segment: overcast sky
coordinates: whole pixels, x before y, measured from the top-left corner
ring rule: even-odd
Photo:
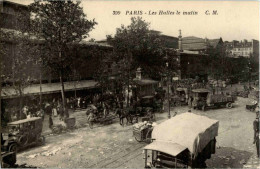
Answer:
[[[249,39],[255,39],[259,40],[259,2],[255,1],[229,1],[225,2],[221,1],[209,1],[205,2],[199,1],[159,1],[92,1],[82,0],[81,6],[82,6],[89,19],[95,19],[98,23],[90,34],[90,38],[98,40],[106,39],[106,35],[114,35],[117,27],[120,27],[121,24],[128,25],[132,16],[140,16],[147,21],[151,23],[150,28],[156,30],[161,31],[163,34],[178,37],[179,31],[181,28],[183,37],[188,36],[195,36],[203,38],[207,37],[207,38],[212,39],[221,37],[225,41]],[[160,10],[168,11],[167,10],[175,12],[177,10],[181,12],[185,11],[189,12],[190,11],[198,12],[198,15],[157,15],[148,15],[149,11],[153,11],[157,12]],[[143,11],[143,15],[126,15],[126,11]],[[29,5],[33,0],[10,0],[14,2]],[[212,11],[217,10],[218,15],[205,15],[206,10]],[[121,15],[113,15],[113,11],[121,11]]]

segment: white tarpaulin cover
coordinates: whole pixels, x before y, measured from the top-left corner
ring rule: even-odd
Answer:
[[[154,127],[152,134],[152,139],[155,139],[156,141],[165,142],[175,143],[187,148],[193,155],[197,156],[198,153],[202,151],[207,144],[218,135],[218,131],[219,121],[211,119],[207,117],[198,115],[191,113],[183,113],[163,122],[160,124]]]

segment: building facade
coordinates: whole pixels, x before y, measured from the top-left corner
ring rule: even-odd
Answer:
[[[244,40],[240,42],[235,40],[231,42],[225,42],[226,50],[227,50],[227,54],[231,57],[237,58],[240,57],[244,57],[249,58],[251,56],[258,56],[259,54],[259,41],[252,39],[251,41],[245,40]]]

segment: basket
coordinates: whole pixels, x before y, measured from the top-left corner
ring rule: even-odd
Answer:
[[[135,128],[133,130],[133,136],[138,140],[144,140],[146,137],[147,131],[148,133],[148,128],[142,129],[142,130]]]

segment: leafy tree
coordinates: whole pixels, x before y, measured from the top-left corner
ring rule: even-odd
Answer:
[[[44,55],[42,59],[46,61],[46,64],[50,66],[53,70],[59,74],[63,107],[64,113],[66,110],[66,101],[64,93],[64,84],[63,82],[65,71],[70,69],[72,61],[71,60],[72,58],[68,55],[68,51],[71,47],[72,44],[79,42],[83,39],[87,37],[89,32],[93,29],[96,24],[95,20],[88,20],[86,17],[86,13],[85,15],[81,6],[80,8],[80,2],[74,2],[70,0],[66,1],[58,1],[45,0],[41,1],[36,1],[28,6],[31,13],[30,31],[34,33],[39,39],[43,39],[46,45],[50,55]]]
[[[129,86],[132,82],[135,70],[140,66],[144,71],[143,73],[148,76],[151,77],[151,76],[156,77],[160,76],[161,68],[165,66],[162,58],[164,53],[163,50],[163,46],[158,34],[153,32],[149,29],[150,24],[144,20],[140,17],[131,17],[131,24],[127,26],[121,25],[121,27],[116,29],[116,33],[114,37],[110,36],[107,37],[108,42],[114,47],[114,49],[118,55],[119,60],[121,60],[123,66],[121,71],[124,76],[123,77],[127,79],[127,87],[129,92]],[[127,101],[127,106],[129,103],[129,95]]]
[[[34,64],[33,59],[34,55],[30,52],[36,49],[31,46],[31,39],[29,35],[27,33],[23,32],[19,32],[13,31],[5,32],[1,31],[1,36],[4,40],[2,43],[4,50],[2,51],[3,55],[1,55],[5,58],[1,63],[2,70],[1,75],[2,84],[8,84],[12,82],[11,86],[19,97],[19,112],[20,110],[19,118],[21,118],[21,114],[23,103],[23,101],[24,89],[34,81],[36,80],[34,76],[33,77],[33,72],[31,72],[27,69],[30,67]],[[7,51],[7,47],[8,41],[12,41],[12,44],[14,48],[11,48],[12,52],[14,52],[14,57],[11,58],[11,66],[5,66],[9,64],[7,63],[6,63],[9,56]]]

